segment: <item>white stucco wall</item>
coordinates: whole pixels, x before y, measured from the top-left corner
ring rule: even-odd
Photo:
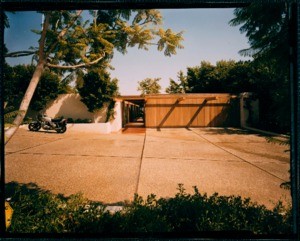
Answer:
[[[99,111],[95,113],[93,113],[89,112],[87,107],[80,100],[81,98],[79,94],[61,94],[63,95],[59,95],[57,99],[52,102],[47,106],[45,110],[45,114],[49,116],[54,118],[55,117],[64,116],[64,118],[83,119],[91,119],[93,123],[104,123],[106,119],[106,115],[107,107],[106,107]]]
[[[56,100],[48,104],[48,105],[45,109],[45,114],[52,118],[62,116],[65,118],[82,119],[91,119],[93,123],[89,124],[85,124],[71,123],[68,124],[70,131],[80,131],[102,133],[106,134],[113,132],[117,132],[122,129],[122,108],[121,101],[116,101],[114,109],[114,119],[105,124],[106,117],[107,105],[103,108],[95,113],[89,112],[87,107],[80,100],[80,94],[63,94],[58,96]]]
[[[116,101],[114,109],[114,119],[110,121],[111,127],[111,132],[116,132],[122,129],[122,102],[120,101]]]
[[[107,123],[70,123],[67,125],[68,131],[73,132],[82,132],[86,133],[88,132],[92,133],[107,134],[111,133],[111,126],[109,122]]]

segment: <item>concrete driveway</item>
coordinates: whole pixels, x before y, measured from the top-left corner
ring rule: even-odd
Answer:
[[[244,197],[250,197],[252,200],[271,208],[279,199],[285,202],[290,200],[290,192],[279,187],[281,183],[289,180],[289,152],[284,151],[289,148],[280,145],[268,143],[264,136],[237,129],[212,128],[178,129],[151,129],[111,134],[102,134],[79,132],[71,129],[63,134],[59,134],[48,132],[30,132],[25,128],[21,128],[6,147],[5,173],[7,183],[12,181],[24,184],[35,183],[41,188],[56,193],[61,193],[67,196],[76,193],[81,192],[89,199],[111,204],[133,199],[135,192],[145,197],[149,194],[153,193],[160,197],[173,197],[177,191],[178,184],[182,183],[188,192],[192,193],[193,186],[197,186],[201,193],[205,192],[210,195],[217,191],[220,195],[240,195]]]

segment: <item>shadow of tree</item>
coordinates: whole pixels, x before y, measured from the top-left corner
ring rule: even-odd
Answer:
[[[255,134],[260,136],[260,134],[255,133],[251,131],[246,130],[232,127],[224,127],[220,128],[206,128],[202,130],[206,133],[204,134],[208,134],[217,135],[215,134],[222,135],[250,135]]]
[[[5,185],[5,194],[6,198],[16,197],[16,195],[29,195],[33,197],[33,198],[38,196],[42,194],[49,195],[53,194],[48,190],[41,189],[37,184],[33,183],[21,184],[17,182],[10,182]],[[61,199],[67,200],[67,199],[64,195],[60,194],[58,194],[58,197],[63,198]]]

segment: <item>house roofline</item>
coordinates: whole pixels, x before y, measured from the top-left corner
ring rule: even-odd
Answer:
[[[229,93],[188,93],[186,94],[153,94],[141,96],[142,95],[124,95],[116,97],[115,98],[116,101],[125,101],[136,100],[145,101],[148,99],[166,99],[175,98],[173,99],[182,98],[191,98],[204,99],[212,97],[226,97],[228,98],[229,96],[234,98],[236,96]]]

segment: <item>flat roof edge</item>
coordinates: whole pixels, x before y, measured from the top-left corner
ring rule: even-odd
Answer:
[[[170,98],[178,98],[182,97],[193,98],[203,98],[219,96],[235,96],[234,94],[226,93],[189,93],[185,94],[154,94],[142,96],[140,95],[124,95],[113,98],[116,100],[141,100],[152,99],[163,98],[161,99]]]

